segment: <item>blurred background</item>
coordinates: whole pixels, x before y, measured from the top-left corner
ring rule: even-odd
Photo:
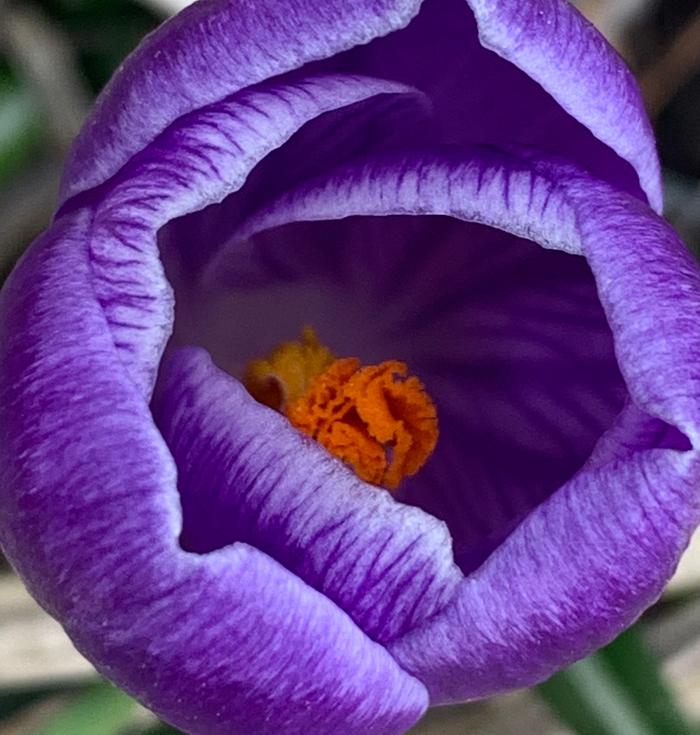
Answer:
[[[0,0],[0,283],[28,243],[47,226],[54,207],[62,160],[96,94],[129,51],[168,15],[189,3],[181,0]],[[605,649],[532,690],[522,691],[482,702],[432,710],[412,732],[417,735],[700,735],[700,537],[688,552],[664,597],[637,625]],[[101,679],[73,648],[59,626],[36,606],[0,555],[0,735],[163,735],[177,733]],[[637,74],[657,134],[666,184],[666,214],[696,254],[700,253],[700,5],[697,0],[578,0],[577,6],[597,25]]]

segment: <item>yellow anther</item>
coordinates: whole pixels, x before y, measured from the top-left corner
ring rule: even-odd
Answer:
[[[312,382],[334,362],[335,356],[324,346],[319,343],[312,327],[306,326],[302,331],[302,340],[297,342],[290,341],[281,344],[265,359],[254,360],[248,365],[244,379],[244,384],[252,396],[258,401],[279,411],[284,412],[287,406],[308,391]]]

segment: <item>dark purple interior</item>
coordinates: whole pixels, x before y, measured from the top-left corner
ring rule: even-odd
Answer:
[[[430,98],[434,113],[388,96],[319,117],[256,167],[244,188],[220,203],[170,223],[161,233],[162,253],[178,299],[174,344],[200,344],[208,349],[218,366],[239,377],[248,361],[265,354],[280,341],[296,338],[306,323],[340,356],[356,355],[368,362],[402,358],[423,381],[438,405],[441,433],[436,452],[423,470],[399,489],[398,499],[421,507],[447,522],[453,537],[456,562],[466,573],[476,568],[524,517],[579,469],[623,405],[627,393],[616,364],[611,335],[585,259],[550,250],[492,228],[436,216],[354,217],[337,221],[292,224],[265,232],[236,247],[214,278],[206,266],[247,215],[297,183],[355,157],[430,142],[528,146],[566,157],[639,196],[639,185],[633,169],[560,108],[540,86],[478,43],[474,19],[464,0],[427,0],[418,18],[407,29],[324,62],[307,66],[303,73],[348,72],[397,79],[416,86]],[[450,58],[450,74],[443,73],[444,58]]]

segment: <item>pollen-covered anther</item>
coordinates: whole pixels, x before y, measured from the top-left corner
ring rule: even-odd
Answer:
[[[259,401],[285,414],[293,425],[316,440],[331,453],[353,468],[358,476],[369,483],[395,489],[404,477],[413,475],[421,468],[435,448],[438,436],[437,409],[419,379],[408,375],[407,365],[398,361],[387,361],[377,365],[363,367],[357,358],[336,359],[329,349],[318,342],[313,328],[303,328],[301,341],[281,343],[267,358],[253,361],[248,365],[244,382],[251,395]]]
[[[308,391],[313,381],[333,363],[335,357],[328,348],[320,344],[312,327],[306,326],[302,331],[302,341],[291,341],[280,344],[267,358],[255,360],[249,363],[243,381],[248,391],[257,401],[284,413],[286,407]]]
[[[435,406],[417,377],[408,376],[406,364],[396,361],[387,361],[378,365],[362,367],[356,358],[347,358],[336,361],[312,383],[309,391],[287,406],[286,414],[292,424],[319,442],[330,452],[352,467],[360,478],[373,484],[395,489],[403,478],[415,474],[422,466],[435,448],[438,436],[438,426]]]

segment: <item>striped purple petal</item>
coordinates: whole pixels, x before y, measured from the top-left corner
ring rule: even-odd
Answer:
[[[77,141],[65,171],[61,209],[52,228],[32,246],[0,295],[0,528],[3,548],[32,592],[100,671],[168,720],[191,733],[329,733],[401,735],[430,704],[465,699],[532,683],[609,640],[657,598],[698,520],[698,270],[669,226],[651,210],[660,208],[658,162],[637,89],[616,55],[564,0],[513,3],[453,0],[341,2],[202,0],[154,33],[118,71]],[[337,352],[368,360],[406,359],[439,405],[442,438],[431,462],[393,498],[364,483],[248,395],[238,381],[244,365],[307,323]]]
[[[142,396],[123,367],[104,314],[92,293],[88,243],[91,213],[79,211],[62,219],[34,245],[2,292],[0,334],[0,422],[3,428],[0,467],[3,548],[38,601],[60,620],[80,651],[104,674],[175,725],[189,732],[211,735],[237,733],[375,733],[400,735],[419,717],[428,702],[424,687],[402,671],[384,648],[373,642],[338,606],[267,555],[243,542],[206,554],[187,553],[178,545],[182,513],[176,489],[177,468]]]
[[[182,11],[149,36],[118,70],[100,98],[89,120],[78,137],[67,163],[62,184],[62,201],[101,184],[118,172],[125,163],[180,117],[268,79],[299,68],[307,62],[321,59],[404,26],[419,9],[419,0],[367,0],[351,3],[335,0],[318,3],[311,0],[278,0],[274,6],[258,1],[241,3],[233,0],[201,0]]]
[[[96,294],[106,314],[117,347],[131,375],[146,396],[152,391],[162,351],[171,333],[174,306],[157,247],[157,231],[170,220],[216,202],[240,188],[256,165],[308,122],[326,113],[364,103],[380,105],[375,114],[385,111],[380,98],[400,95],[415,101],[417,93],[397,83],[352,76],[305,77],[286,84],[261,85],[186,116],[136,156],[113,188],[97,203],[89,244]]]
[[[268,554],[342,608],[372,639],[385,643],[424,622],[447,604],[462,576],[453,563],[450,538],[445,526],[428,514],[393,501],[388,493],[366,484],[314,442],[297,432],[285,418],[254,401],[239,382],[216,368],[204,351],[182,350],[169,359],[156,402],[155,416],[179,470],[178,483],[184,518],[181,542],[185,549],[203,554],[242,541]]]
[[[493,263],[504,257],[518,267],[520,284],[505,299],[505,313],[517,314],[528,299],[522,283],[534,278],[540,301],[559,317],[554,328],[525,311],[532,332],[528,356],[504,349],[496,374],[501,400],[500,435],[521,442],[498,453],[483,453],[479,434],[488,431],[497,403],[478,417],[469,401],[470,365],[481,356],[465,350],[460,368],[455,369],[446,432],[456,447],[441,455],[436,477],[446,481],[445,465],[453,470],[452,514],[432,508],[450,524],[458,561],[468,575],[455,599],[434,620],[389,646],[399,662],[428,685],[433,702],[459,700],[532,683],[608,641],[657,598],[700,518],[696,489],[699,469],[696,454],[698,407],[695,391],[700,334],[694,323],[700,297],[700,280],[695,264],[670,227],[639,202],[569,166],[487,151],[451,149],[386,156],[352,164],[302,185],[254,214],[215,259],[213,271],[227,283],[236,277],[236,242],[249,242],[248,252],[263,273],[280,254],[255,255],[270,243],[301,240],[311,243],[301,255],[307,270],[326,269],[322,243],[328,242],[324,220],[340,219],[355,233],[357,254],[374,278],[376,264],[402,258],[388,236],[368,242],[359,236],[366,215],[448,215],[502,229],[572,255],[542,251],[539,261],[527,262],[530,244],[504,236],[488,240]],[[427,333],[439,352],[432,369],[436,371],[467,343],[471,323],[466,309],[458,314],[444,343],[428,322]],[[442,233],[435,258],[463,284],[464,300],[470,297],[468,273]],[[471,538],[482,532],[487,547],[468,548],[468,534],[458,532],[460,508],[472,524]],[[527,382],[505,366],[532,361],[538,346],[545,350]],[[567,441],[575,448],[568,467],[556,478],[539,469],[567,456]],[[512,507],[493,528],[473,526],[480,518],[497,517],[491,498]],[[294,257],[287,256],[286,269],[267,272],[271,284],[282,277],[294,282]],[[503,458],[518,471],[480,482],[479,471],[502,470]],[[473,252],[483,231],[461,230],[463,249]],[[479,334],[484,348],[500,340],[497,321]],[[439,300],[441,283],[426,261],[421,271]],[[412,355],[420,365],[420,330],[407,332]],[[438,483],[403,496],[428,508],[427,491]],[[482,401],[491,379],[484,373],[472,398]],[[540,453],[551,430],[564,444],[552,444],[550,457]],[[564,321],[564,305],[577,313],[573,324]],[[363,257],[363,240],[369,253],[385,248],[384,256]],[[498,290],[497,267],[487,284]],[[430,306],[415,313],[430,322]],[[524,257],[516,261],[510,252],[518,247]],[[439,387],[434,392],[439,407],[444,398]],[[516,336],[519,322],[510,322],[510,332]],[[627,391],[628,405],[616,420]],[[364,296],[359,286],[350,302]],[[409,293],[420,300],[419,285]],[[591,271],[574,254],[584,255]],[[464,342],[457,340],[460,321]],[[532,423],[523,437],[524,420]],[[527,485],[539,477],[538,489]]]
[[[337,69],[405,80],[425,91],[437,103],[448,139],[462,142],[531,144],[568,157],[614,183],[645,192],[655,209],[661,206],[660,176],[654,141],[636,84],[621,60],[598,33],[564,0],[532,0],[526,3],[437,0],[385,0],[354,3],[289,0],[275,2],[274,9],[261,2],[236,3],[231,0],[201,0],[162,26],[125,62],[106,89],[74,146],[63,180],[62,201],[99,185],[116,174],[135,154],[181,116],[270,78],[321,60],[320,69]],[[443,58],[450,58],[451,74],[444,74]],[[349,58],[333,56],[357,46]],[[379,38],[365,49],[361,45]]]

